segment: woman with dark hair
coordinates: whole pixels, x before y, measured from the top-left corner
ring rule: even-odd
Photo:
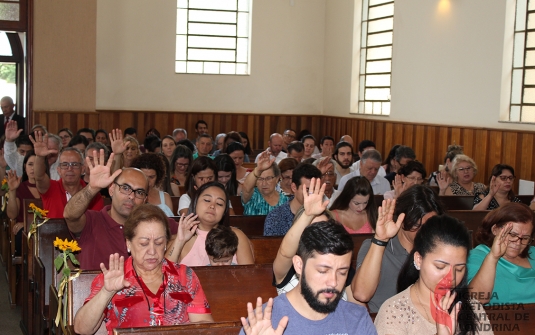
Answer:
[[[171,180],[171,189],[174,196],[181,196],[178,186],[185,185],[188,178],[189,172],[189,168],[193,161],[192,151],[184,145],[177,145],[175,149],[171,158],[170,168],[172,173]]]
[[[243,145],[245,149],[244,151],[246,155],[251,155],[253,154],[253,150],[251,148],[251,144],[247,134],[244,132],[239,132],[240,135],[242,139],[242,145]]]
[[[381,307],[375,319],[375,324],[379,335],[386,334],[419,334],[423,335],[432,334],[493,334],[489,320],[482,306],[476,301],[470,299],[470,295],[466,294],[467,286],[467,272],[466,268],[467,256],[470,249],[470,235],[466,226],[454,218],[446,216],[436,216],[429,219],[427,223],[418,231],[414,240],[414,246],[402,268],[399,274],[397,285],[398,294],[385,301]]]
[[[239,184],[236,178],[236,167],[232,158],[226,154],[222,154],[217,156],[214,160],[214,162],[218,170],[217,175],[217,181],[221,183],[225,188],[228,194],[234,196],[238,195]]]
[[[226,152],[234,161],[236,168],[236,177],[238,182],[243,186],[245,179],[249,173],[254,170],[243,167],[244,159],[245,155],[246,156],[244,147],[241,143],[235,142],[227,146]]]
[[[513,184],[515,177],[514,170],[511,166],[504,164],[498,164],[493,167],[489,184],[485,192],[481,193],[476,193],[474,197],[474,210],[492,210],[510,202],[521,202],[521,200],[516,197],[512,189]]]
[[[150,204],[142,204],[134,208],[122,227],[127,248],[131,255],[126,260],[117,253],[110,255],[108,270],[101,262],[100,267],[102,271],[92,282],[90,294],[85,303],[78,311],[74,320],[74,328],[77,334],[95,334],[104,320],[108,334],[112,334],[114,328],[124,328],[174,325],[195,322],[214,322],[209,305],[198,278],[188,266],[165,259],[167,244],[171,236],[167,216],[158,208]]]
[[[176,144],[174,139],[171,135],[167,135],[162,138],[161,143],[161,151],[167,159],[169,164],[170,160],[171,161],[174,150],[176,148]]]
[[[294,158],[284,158],[279,162],[278,166],[280,170],[281,174],[281,179],[279,183],[279,187],[281,192],[287,196],[292,196],[293,192],[291,188],[292,180],[293,170],[297,167],[298,163]]]
[[[450,173],[452,167],[452,163],[457,154],[463,154],[463,147],[455,144],[448,146],[446,154],[444,158],[444,163],[442,171],[436,171],[431,174],[428,179],[428,184],[431,186],[439,186],[439,182],[440,180],[439,175],[443,174],[442,175],[444,181],[445,180],[450,179],[449,183],[451,183],[452,178]]]
[[[205,246],[206,238],[210,230],[220,225],[224,225],[229,209],[230,202],[228,195],[223,186],[216,181],[206,183],[199,187],[189,207],[189,215],[180,219],[178,232],[176,238],[170,245],[171,250],[170,253],[178,253],[180,263],[190,266],[205,266],[210,264],[209,258]],[[236,254],[233,258],[232,263],[241,265],[248,264],[254,264],[254,257],[250,246],[250,242],[246,235],[239,229],[231,227],[238,238],[238,248]]]
[[[69,147],[73,147],[77,149],[81,152],[85,152],[86,147],[90,144],[89,143],[86,137],[82,135],[76,135],[69,141],[68,146]]]
[[[95,133],[95,141],[103,144],[106,146],[110,146],[108,134],[104,129],[98,129]]]
[[[343,224],[348,233],[353,234],[373,233],[378,214],[377,207],[375,203],[373,190],[369,181],[365,177],[357,176],[348,180],[341,192],[329,208],[337,221]]]
[[[385,300],[397,294],[391,278],[397,278],[402,266],[413,247],[415,235],[422,225],[432,216],[444,214],[444,210],[436,194],[431,188],[420,185],[416,185],[403,192],[397,200],[384,200],[378,211],[378,217],[373,239],[364,241],[358,253],[357,260],[357,271],[352,283],[353,294],[356,300],[363,302],[367,302],[370,312],[376,313]]]
[[[217,167],[212,159],[207,156],[201,156],[193,161],[189,173],[186,183],[186,187],[187,193],[180,196],[178,211],[178,216],[186,214],[193,198],[198,188],[205,184],[216,180],[217,171]]]
[[[399,166],[399,165],[395,159],[396,150],[401,145],[397,144],[392,147],[388,155],[383,162],[383,167],[388,175],[389,173],[393,172],[398,172]]]
[[[151,153],[145,153],[135,158],[132,163],[131,167],[140,169],[144,173],[147,178],[149,185],[147,200],[147,202],[156,206],[163,210],[168,217],[174,216],[172,209],[173,204],[170,195],[166,192],[159,190],[159,188],[164,180],[165,176],[166,168],[162,159],[159,154]]]
[[[476,241],[480,244],[471,251],[468,261],[468,278],[470,282],[470,290],[481,296],[480,303],[503,304],[535,303],[535,247],[531,246],[534,236],[533,223],[534,215],[531,209],[523,203],[507,203],[486,215],[476,234]]]
[[[223,141],[223,145],[221,149],[214,152],[213,156],[216,157],[221,154],[227,152],[227,147],[233,143],[238,143],[242,144],[242,139],[239,133],[235,131],[233,131],[226,133],[226,134]],[[244,154],[243,162],[249,163],[249,159],[248,155]]]
[[[61,139],[62,143],[62,147],[67,147],[69,143],[73,136],[73,135],[72,131],[68,128],[63,128],[58,131],[58,135]]]
[[[394,190],[388,191],[384,193],[384,199],[396,199],[404,191],[410,187],[414,185],[422,185],[425,180],[426,172],[425,168],[422,163],[415,161],[411,161],[399,169],[397,174],[393,183]]]

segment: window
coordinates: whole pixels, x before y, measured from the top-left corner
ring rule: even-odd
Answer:
[[[250,75],[250,56],[251,14],[252,0],[177,0],[176,62],[175,63],[175,73],[220,74],[243,75]]]
[[[390,111],[391,72],[393,40],[393,32],[394,0],[363,0],[362,13],[361,42],[360,65],[359,96],[359,101],[358,114],[389,115]]]
[[[8,30],[25,31],[27,28],[26,24],[27,22],[27,0],[0,0],[0,29],[4,30]]]
[[[511,90],[511,101],[508,121],[515,122],[524,122],[535,123],[535,0],[517,0],[514,31],[512,81]]]
[[[24,79],[24,59],[21,40],[18,33],[0,31],[0,92],[2,92],[1,97],[6,96],[10,96],[17,106],[18,115],[24,115],[24,103],[23,99]]]

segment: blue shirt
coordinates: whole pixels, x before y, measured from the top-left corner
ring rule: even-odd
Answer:
[[[255,186],[253,194],[250,199],[245,205],[242,198],[242,204],[244,207],[244,211],[243,215],[266,215],[276,208],[288,201],[288,197],[283,194],[279,194],[279,199],[278,203],[274,206],[269,205]]]
[[[294,215],[290,208],[290,202],[293,196],[289,201],[271,211],[267,216],[264,225],[264,236],[284,236],[288,231],[291,227],[294,219]]]

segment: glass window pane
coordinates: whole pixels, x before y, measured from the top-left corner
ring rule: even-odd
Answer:
[[[248,39],[244,38],[239,38],[238,40],[238,44],[236,54],[236,61],[239,62],[247,62],[248,50]]]
[[[523,105],[522,110],[521,122],[535,122],[535,107],[531,106],[524,106]]]
[[[360,101],[362,102],[359,102],[358,107],[358,113],[364,113],[364,102]]]
[[[177,7],[180,8],[188,8],[188,0],[177,0]]]
[[[388,115],[390,114],[390,110],[391,104],[390,102],[382,102],[382,114],[384,115]]]
[[[359,100],[364,100],[365,84],[365,76],[361,75],[360,77],[359,84]]]
[[[383,103],[379,102],[374,102],[373,105],[373,114],[377,114],[378,115],[382,114],[382,110],[381,105]]]
[[[231,24],[227,25],[221,24],[211,24],[193,23],[189,23],[189,29],[188,34],[205,35],[228,36],[236,36],[236,25]]]
[[[523,103],[535,103],[535,88],[524,88]]]
[[[187,10],[185,9],[177,9],[177,34],[187,34],[187,27],[188,23],[187,18]]]
[[[368,26],[368,30],[370,33],[388,30],[392,30],[393,28],[393,18],[391,17],[389,18],[382,19],[380,20],[370,21]]]
[[[515,23],[515,30],[525,30],[526,10],[526,0],[517,0],[516,14]]]
[[[188,36],[188,43],[189,47],[198,48],[208,48],[229,49],[236,49],[236,39],[227,37],[217,37],[195,36]]]
[[[238,0],[238,11],[242,11],[249,12],[249,0]]]
[[[203,63],[201,62],[187,62],[187,72],[190,73],[202,73],[203,67]]]
[[[370,0],[369,6],[372,6],[384,3],[391,2],[394,0]]]
[[[520,120],[520,106],[511,106],[510,113],[510,117],[509,121],[514,122],[519,122]]]
[[[189,0],[189,8],[203,9],[226,10],[237,10],[237,0]]]
[[[527,51],[526,53],[525,66],[535,66],[535,51]]]
[[[390,93],[390,89],[388,88],[381,88],[377,89],[371,88],[366,88],[365,97],[366,100],[380,100],[387,101]]]
[[[367,51],[367,59],[369,60],[378,59],[382,59],[391,58],[392,56],[392,49],[391,45],[386,47],[370,48]]]
[[[526,46],[527,48],[531,48],[535,47],[535,32],[529,32],[527,38],[527,42]]]
[[[209,74],[219,74],[219,63],[217,62],[205,62],[204,65],[204,71],[202,72]]]
[[[240,37],[248,37],[249,35],[249,14],[247,13],[238,13],[238,17],[237,36]]]
[[[370,46],[387,45],[392,44],[392,32],[387,32],[385,33],[380,33],[376,34],[368,35],[368,46]]]
[[[198,49],[194,49],[190,48],[188,51],[188,60],[216,61],[235,61],[235,50],[218,50]]]
[[[535,10],[535,1],[533,0],[529,0],[529,5],[528,9],[531,10]]]
[[[535,85],[535,70],[531,69],[527,69],[525,72],[524,84],[527,85]]]
[[[363,22],[368,20],[368,0],[363,0],[362,3],[362,10],[363,8],[362,16],[362,20]]]
[[[368,42],[367,41],[367,24],[365,21],[362,25],[361,34],[361,47],[366,47]]]
[[[360,64],[360,73],[363,74],[365,73],[366,60],[366,56],[367,50],[365,49],[361,49]]]
[[[2,31],[1,33],[0,31],[0,55],[7,56],[13,56],[12,51],[10,43],[6,33]]]
[[[247,64],[239,63],[237,63],[236,66],[236,74],[241,75],[245,75],[249,74],[248,72],[248,68]]]
[[[16,4],[0,3],[0,20],[11,21],[19,21],[20,14],[19,13],[19,5],[17,2]]]
[[[364,113],[367,114],[372,114],[373,108],[373,103],[371,102],[365,102],[365,108]]]
[[[529,14],[528,19],[528,27],[526,28],[530,29],[534,29],[535,27],[535,13],[531,13],[533,14]]]
[[[523,64],[524,58],[524,33],[517,33],[516,35],[515,33],[514,48],[514,54],[513,67],[522,67],[524,63]]]
[[[512,81],[511,103],[514,104],[520,104],[521,102],[521,95],[522,81],[522,77],[523,71],[521,70],[513,70]]]
[[[220,73],[223,74],[236,74],[236,64],[234,63],[221,63],[220,66]]]
[[[381,6],[375,7],[369,9],[368,19],[370,20],[387,16],[392,16],[394,13],[394,4],[392,3],[390,4],[386,4]]]
[[[366,73],[382,73],[391,72],[391,62],[389,59],[388,61],[384,61],[368,62],[367,65],[366,69]]]
[[[366,78],[366,85],[367,87],[374,86],[390,86],[390,79],[391,75],[367,75]]]
[[[186,36],[184,35],[177,35],[176,38],[176,60],[186,60],[187,54],[187,45]]]
[[[178,73],[185,73],[187,72],[186,63],[185,61],[176,61],[175,64],[175,72]]]
[[[236,23],[236,12],[209,11],[189,10],[189,22],[196,21],[200,22],[231,23]]]

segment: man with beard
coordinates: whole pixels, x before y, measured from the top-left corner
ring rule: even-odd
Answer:
[[[292,260],[296,273],[300,276],[299,284],[291,291],[269,300],[267,304],[262,305],[261,297],[257,301],[256,310],[253,310],[252,303],[248,303],[248,320],[242,318],[243,327],[240,334],[257,334],[262,332],[273,333],[277,328],[276,333],[289,335],[294,334],[378,334],[365,307],[341,300],[342,294],[350,268],[353,245],[352,238],[345,230],[341,224],[331,221],[322,221],[309,226],[304,230],[299,242],[297,253]]]
[[[93,151],[93,160],[85,159],[90,171],[88,185],[75,195],[66,205],[63,213],[69,229],[76,238],[82,250],[77,258],[80,263],[80,268],[86,270],[95,270],[100,268],[100,263],[107,263],[111,254],[117,253],[126,258],[129,254],[123,234],[123,225],[131,212],[135,207],[146,202],[148,189],[148,179],[141,170],[133,168],[126,168],[118,170],[111,174],[111,169],[114,154],[112,152],[106,164],[104,149],[99,152]],[[103,188],[107,188],[113,202],[100,210],[87,210],[92,198],[96,196]],[[178,226],[174,219],[169,219],[169,226],[172,234],[176,234]],[[174,260],[165,255],[172,261],[177,262],[177,255]]]
[[[333,154],[333,158],[336,162],[335,168],[336,178],[336,184],[338,184],[341,178],[346,175],[354,171],[352,167],[353,161],[353,149],[351,145],[347,142],[339,142],[336,146],[335,150]]]

